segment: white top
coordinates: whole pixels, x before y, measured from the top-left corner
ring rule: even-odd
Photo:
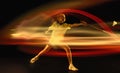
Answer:
[[[52,22],[54,23],[50,26],[48,30],[52,30],[51,37],[49,43],[53,45],[57,45],[61,44],[61,40],[63,40],[64,36],[64,35],[68,29],[71,29],[71,25],[66,23],[64,23],[60,25],[60,24],[56,22]]]

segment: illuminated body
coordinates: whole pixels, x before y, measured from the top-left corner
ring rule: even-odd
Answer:
[[[71,29],[70,25],[71,26],[70,24],[63,23],[61,26],[59,23],[55,22],[51,25],[53,26],[50,26],[48,30],[52,30],[51,38],[50,39],[49,43],[53,45],[59,45],[64,38],[64,35],[68,29]]]
[[[72,60],[72,54],[70,48],[67,44],[61,45],[60,46],[60,42],[64,39],[64,34],[65,36],[66,31],[72,27],[75,27],[81,25],[86,25],[86,22],[82,22],[82,24],[71,24],[73,25],[65,23],[64,23],[66,19],[64,14],[58,14],[60,15],[56,15],[56,19],[53,23],[49,28],[48,31],[44,32],[47,33],[51,30],[52,30],[51,37],[49,41],[49,45],[48,43],[43,50],[38,53],[35,57],[30,60],[30,63],[34,63],[37,59],[38,61],[39,56],[40,56],[48,51],[53,47],[51,46],[58,46],[66,51],[67,57],[69,62],[69,66],[68,69],[73,71],[77,71],[78,69],[73,65]]]

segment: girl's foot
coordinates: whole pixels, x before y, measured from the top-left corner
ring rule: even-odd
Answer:
[[[79,71],[78,70],[75,66],[71,64],[70,66],[69,64],[69,70],[75,71]]]
[[[33,63],[38,60],[38,57],[36,56],[30,60],[30,63]]]

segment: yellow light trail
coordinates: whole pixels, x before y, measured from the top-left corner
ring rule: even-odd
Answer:
[[[14,39],[20,39],[22,38],[27,40],[31,40],[32,39],[36,41],[34,42],[30,42],[28,43],[40,45],[41,44],[47,44],[62,45],[66,45],[64,44],[75,46],[83,46],[98,45],[120,45],[120,38],[112,37],[113,36],[108,36],[94,37],[96,36],[90,37],[89,35],[84,37],[80,37],[79,35],[79,37],[75,37],[74,34],[79,34],[83,33],[88,34],[88,33],[93,34],[94,34],[98,35],[96,34],[103,35],[107,33],[97,31],[83,30],[84,29],[80,30],[82,29],[78,30],[78,29],[67,33],[69,34],[73,34],[71,37],[66,37],[65,35],[64,40],[62,40],[58,42],[56,41],[59,40],[59,36],[55,36],[55,38],[56,42],[52,42],[52,43],[47,42],[47,43],[43,41],[42,43],[41,41],[43,38],[47,41],[49,41],[50,38],[50,33],[48,33],[49,35],[47,35],[43,32],[38,32],[35,30],[42,30],[42,31],[47,29],[49,27],[39,27],[41,28],[35,27],[30,27],[24,28],[26,27],[22,28],[16,31],[15,33],[11,34],[11,38]],[[120,35],[118,34],[117,34],[118,36]]]

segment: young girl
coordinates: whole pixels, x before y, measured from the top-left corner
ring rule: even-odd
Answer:
[[[51,37],[49,41],[49,42],[42,51],[41,51],[34,57],[30,60],[30,63],[34,63],[37,59],[38,61],[39,56],[40,56],[48,51],[53,47],[51,46],[58,46],[66,51],[67,56],[69,64],[69,65],[68,69],[73,71],[77,71],[78,69],[73,65],[72,58],[72,54],[70,48],[67,44],[61,44],[61,40],[65,39],[64,38],[64,36],[67,30],[70,29],[72,28],[70,27],[76,27],[82,25],[86,25],[87,23],[83,21],[79,24],[71,24],[73,25],[65,23],[64,23],[66,20],[65,14],[57,14],[54,19],[55,21],[53,23],[45,33],[47,33],[51,30],[52,30]]]

